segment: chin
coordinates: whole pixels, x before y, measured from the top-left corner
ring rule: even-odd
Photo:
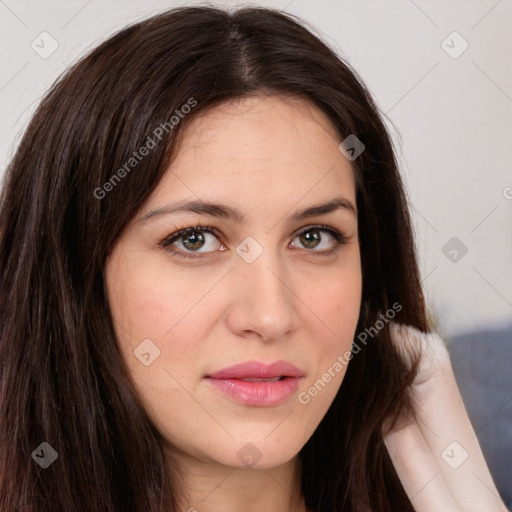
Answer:
[[[277,467],[287,463],[297,455],[300,450],[299,442],[291,446],[285,445],[279,440],[264,439],[268,432],[263,435],[256,438],[245,437],[242,439],[233,440],[228,446],[220,446],[217,453],[212,453],[211,457],[223,465],[240,469],[269,469]]]

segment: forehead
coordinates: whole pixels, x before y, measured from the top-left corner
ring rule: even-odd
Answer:
[[[253,160],[257,166],[257,160],[284,163],[288,161],[295,164],[304,159],[308,163],[323,160],[333,156],[339,157],[338,144],[339,135],[325,114],[308,101],[292,97],[268,96],[247,97],[221,104],[194,118],[185,129],[183,143],[180,149],[180,160],[185,161],[192,158],[197,152],[201,156],[211,155],[217,159],[223,158],[241,161]]]
[[[185,128],[181,145],[167,172],[151,198],[152,205],[162,201],[189,199],[213,200],[236,206],[241,210],[254,209],[255,213],[263,207],[269,214],[269,204],[277,202],[291,207],[298,204],[306,205],[323,201],[341,195],[355,203],[355,183],[351,163],[339,150],[340,137],[326,116],[317,108],[307,101],[295,98],[272,96],[257,96],[224,103],[194,118]]]

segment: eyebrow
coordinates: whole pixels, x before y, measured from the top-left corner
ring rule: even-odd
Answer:
[[[166,204],[166,205],[152,210],[144,215],[140,220],[144,223],[152,219],[165,215],[182,212],[188,212],[226,219],[241,223],[245,220],[245,215],[239,210],[230,206],[217,203],[200,200],[186,200]],[[357,217],[357,209],[351,201],[342,197],[336,197],[327,202],[311,206],[297,211],[289,217],[289,222],[297,222],[311,217],[329,214],[337,210],[348,211]]]

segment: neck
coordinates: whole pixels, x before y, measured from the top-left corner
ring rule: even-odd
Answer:
[[[279,466],[267,469],[235,468],[223,465],[215,462],[196,459],[182,453],[178,455],[174,453],[172,457],[173,461],[172,467],[178,468],[181,475],[180,487],[186,491],[180,493],[179,512],[197,512],[201,511],[216,512],[259,512],[263,509],[267,512],[307,512],[301,490],[301,468],[300,461],[297,457]]]

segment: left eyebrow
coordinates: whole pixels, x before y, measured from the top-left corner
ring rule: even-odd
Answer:
[[[195,213],[208,216],[229,219],[239,223],[244,222],[246,216],[239,210],[230,206],[217,203],[200,200],[174,202],[152,210],[144,215],[140,220],[144,223],[154,218],[175,213],[184,212]],[[336,197],[327,202],[310,206],[295,212],[289,218],[289,222],[297,222],[312,217],[328,214],[341,209],[357,216],[357,210],[352,201],[342,197]]]

